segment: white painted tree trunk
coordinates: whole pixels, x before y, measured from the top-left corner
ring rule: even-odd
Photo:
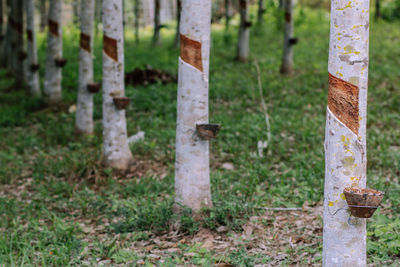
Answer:
[[[103,61],[103,145],[104,161],[107,166],[122,170],[126,170],[132,162],[133,158],[127,142],[127,131],[125,114],[125,110],[121,110],[117,109],[113,102],[113,97],[124,96],[124,59],[122,9],[122,0],[103,0],[103,18],[104,38]]]
[[[366,148],[367,94],[368,73],[369,23],[369,0],[363,0],[352,2],[345,0],[333,0],[331,8],[331,23],[329,61],[328,67],[329,73],[329,86],[325,141],[325,176],[324,199],[323,266],[366,266],[366,219],[350,218],[343,192],[344,187],[359,187],[364,188],[366,184],[366,169],[367,165]]]
[[[282,65],[280,71],[282,73],[289,73],[292,71],[293,65],[293,44],[295,44],[290,41],[293,40],[294,29],[293,12],[293,0],[284,0],[284,14],[285,18],[284,33],[284,41],[283,58]]]
[[[242,62],[247,61],[249,52],[250,25],[249,14],[248,10],[249,2],[248,0],[241,0],[239,1],[240,7],[240,22],[238,39],[237,56],[237,60]]]
[[[62,58],[62,14],[63,0],[51,0],[50,3],[48,17],[48,26],[47,49],[45,70],[44,87],[43,94],[44,92],[45,99],[48,104],[55,104],[61,101],[62,95],[62,89],[61,85],[62,75],[62,68],[56,66],[55,59],[58,58]]]
[[[209,66],[210,42],[211,0],[205,0],[201,1],[193,0],[182,0],[181,22],[180,29],[180,46],[181,52],[179,60],[178,96],[177,99],[177,115],[175,179],[176,203],[189,207],[194,211],[198,211],[203,207],[212,207],[210,187],[209,164],[209,141],[201,140],[195,135],[196,124],[203,123],[208,123],[208,88]]]
[[[161,42],[160,32],[161,28],[160,16],[161,8],[161,0],[154,0],[155,7],[154,8],[154,27],[153,44],[155,45],[159,45]]]
[[[86,134],[93,134],[93,95],[88,91],[87,86],[89,83],[93,83],[93,61],[92,57],[93,37],[94,13],[94,0],[85,0],[81,1],[80,22],[80,29],[81,31],[80,42],[79,76],[78,89],[77,108],[76,113],[76,128],[79,133]]]
[[[27,79],[28,85],[30,89],[30,93],[33,95],[40,96],[41,92],[40,89],[39,72],[32,67],[38,64],[37,46],[36,41],[35,21],[34,14],[35,10],[34,4],[34,0],[25,0],[26,15],[27,43],[27,52],[28,56],[27,61]]]

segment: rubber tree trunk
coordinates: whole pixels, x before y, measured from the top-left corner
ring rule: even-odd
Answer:
[[[176,0],[177,4],[177,14],[176,21],[177,19],[176,33],[174,41],[174,45],[175,47],[179,47],[180,39],[180,22],[181,14],[182,4],[182,0]]]
[[[79,0],[74,0],[72,4],[73,8],[73,20],[74,24],[78,24],[78,23],[80,16],[80,9],[81,11],[80,7],[81,1]],[[84,2],[83,0],[82,2]]]
[[[343,192],[344,187],[357,187],[364,188],[366,184],[366,169],[367,165],[366,150],[367,95],[368,78],[369,20],[369,0],[362,0],[348,4],[348,1],[340,0],[333,0],[331,6],[330,46],[328,69],[329,73],[329,85],[325,140],[325,166],[323,247],[323,266],[366,266],[366,219],[350,217]]]
[[[0,0],[0,67],[4,67],[5,62],[4,55],[4,46],[6,38],[5,31],[5,16],[6,8],[5,4],[6,0]]]
[[[134,11],[135,19],[134,23],[135,31],[135,40],[136,44],[139,44],[139,31],[140,13],[140,5],[139,0],[134,0]]]
[[[39,6],[40,18],[40,31],[43,32],[44,32],[45,28],[46,28],[47,20],[46,1],[46,0],[40,0]]]
[[[11,5],[10,16],[8,20],[9,27],[8,42],[6,50],[7,62],[9,66],[11,71],[18,79],[16,79],[16,84],[19,85],[21,81],[21,77],[23,79],[25,78],[23,62],[25,60],[23,48],[23,0],[12,0]]]
[[[80,21],[80,31],[81,29],[80,41],[79,76],[77,105],[76,116],[76,129],[79,133],[86,134],[93,134],[93,95],[88,90],[87,86],[89,83],[93,83],[93,61],[92,57],[93,37],[94,16],[95,8],[94,9],[95,0],[85,0],[81,2]]]
[[[249,47],[250,29],[251,23],[249,19],[249,14],[248,10],[249,2],[248,0],[239,0],[240,8],[240,22],[238,38],[237,55],[237,60],[242,62],[247,61],[249,53]]]
[[[379,20],[381,17],[380,4],[380,0],[375,0],[375,20]]]
[[[127,128],[126,123],[125,110],[117,108],[113,101],[114,97],[124,97],[124,57],[122,9],[122,0],[103,0],[103,26],[104,29],[103,68],[103,144],[104,162],[106,166],[121,170],[126,170],[132,162],[133,158],[127,142]]]
[[[258,25],[262,25],[264,23],[264,19],[263,17],[265,10],[265,4],[264,0],[259,0],[258,2],[258,6],[257,23]]]
[[[228,30],[229,28],[231,16],[230,6],[230,2],[229,0],[225,0],[225,26],[225,30]]]
[[[284,0],[284,16],[285,20],[284,31],[284,39],[283,56],[282,65],[280,71],[280,72],[284,74],[289,73],[292,71],[293,67],[293,46],[295,42],[293,36],[294,32],[293,9],[293,0]]]
[[[195,133],[196,129],[196,124],[208,123],[208,86],[209,66],[210,44],[211,0],[182,0],[182,6],[180,32],[180,46],[177,111],[175,179],[176,203],[189,207],[195,212],[198,211],[203,207],[212,207],[210,187],[209,164],[209,141],[198,138]]]
[[[55,104],[61,101],[62,97],[62,89],[61,85],[62,75],[62,68],[57,66],[56,65],[56,59],[62,59],[62,14],[63,0],[51,0],[49,5],[48,22],[47,52],[46,57],[45,75],[44,82],[44,88],[43,92],[45,97],[46,102],[49,104]]]
[[[37,46],[36,41],[35,20],[34,13],[35,11],[34,0],[25,0],[26,16],[26,22],[27,44],[27,81],[30,91],[31,95],[41,96],[39,76]]]
[[[160,45],[161,41],[160,33],[161,27],[160,17],[161,5],[161,0],[154,0],[155,7],[154,8],[154,30],[153,41],[153,45]]]

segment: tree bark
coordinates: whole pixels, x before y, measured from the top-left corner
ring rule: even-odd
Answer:
[[[61,101],[62,97],[62,89],[61,85],[62,75],[62,70],[60,67],[56,66],[55,59],[62,59],[62,12],[63,0],[51,0],[50,3],[48,17],[48,28],[49,28],[47,40],[47,45],[46,64],[45,69],[44,88],[43,92],[45,97],[46,102],[49,104],[55,104]]]
[[[264,0],[259,0],[258,3],[258,12],[257,21],[258,25],[262,25],[264,23],[264,19],[263,17],[265,10],[265,5]]]
[[[248,0],[241,0],[239,1],[240,5],[240,22],[238,38],[237,55],[237,60],[243,62],[247,61],[249,53],[249,47],[250,29],[251,23],[249,19],[248,4],[249,6]]]
[[[3,67],[5,63],[4,54],[5,56],[4,50],[4,46],[6,38],[5,31],[5,14],[6,8],[5,4],[6,0],[0,0],[0,67]]]
[[[177,107],[177,116],[175,178],[176,203],[191,208],[194,212],[198,211],[203,207],[212,207],[210,187],[209,162],[209,141],[200,139],[196,135],[196,124],[204,123],[208,123],[208,88],[209,66],[210,42],[211,0],[182,0],[182,7],[180,33],[180,50]]]
[[[367,165],[366,150],[367,95],[368,80],[369,20],[369,0],[363,0],[347,5],[348,1],[338,0],[333,0],[331,6],[330,47],[328,68],[329,74],[329,86],[325,138],[325,164],[323,248],[323,266],[366,266],[366,219],[350,217],[343,192],[345,187],[357,187],[364,188],[366,184],[366,169]]]
[[[30,89],[30,93],[33,95],[39,96],[41,95],[38,69],[34,68],[39,65],[38,64],[37,46],[36,42],[35,19],[34,14],[35,10],[34,4],[34,0],[25,0],[26,16],[27,50],[27,70],[26,68],[27,74],[27,82]]]
[[[40,31],[43,32],[44,32],[45,28],[46,28],[47,20],[46,3],[46,0],[40,0],[39,10],[40,12]]]
[[[22,57],[23,51],[23,0],[11,0],[11,6],[10,15],[8,21],[8,29],[6,49],[7,64],[13,74],[17,77],[16,82],[18,86],[21,81],[21,77],[23,80],[25,76],[23,63],[25,59]]]
[[[139,0],[135,0],[134,2],[134,6],[135,22],[135,40],[136,44],[139,44],[139,31],[140,13],[140,6]]]
[[[122,0],[103,0],[103,20],[104,38],[103,61],[103,144],[104,162],[106,166],[121,170],[126,170],[132,162],[133,158],[127,142],[127,131],[125,114],[125,110],[118,109],[113,102],[113,97],[120,97],[124,96],[124,58],[123,35],[122,6]]]
[[[80,7],[81,3],[80,2],[82,1],[78,0],[74,0],[72,3],[73,7],[73,22],[74,24],[78,24],[80,16],[80,9],[81,11]]]
[[[379,20],[381,18],[380,5],[380,0],[375,0],[375,20]]]
[[[180,39],[180,22],[181,12],[182,6],[181,8],[182,2],[182,0],[176,0],[177,4],[177,14],[176,21],[177,19],[176,33],[174,41],[174,45],[175,47],[179,47]]]
[[[155,7],[154,8],[154,30],[153,41],[153,45],[160,45],[161,41],[160,33],[161,27],[160,18],[161,4],[161,0],[154,0]]]
[[[283,58],[282,65],[280,71],[282,74],[286,74],[291,72],[293,68],[293,51],[292,47],[294,44],[294,42],[292,42],[293,38],[294,31],[293,12],[293,0],[284,0],[284,14],[285,20],[284,33],[284,37]]]
[[[225,30],[227,31],[229,28],[231,16],[230,6],[230,2],[229,0],[225,0]]]
[[[79,73],[78,94],[76,116],[76,128],[79,133],[86,134],[93,134],[93,95],[88,90],[87,86],[89,83],[93,83],[93,61],[92,57],[93,37],[94,13],[95,12],[94,5],[95,0],[85,0],[81,2],[80,21],[80,28],[81,32],[80,41],[80,50]]]

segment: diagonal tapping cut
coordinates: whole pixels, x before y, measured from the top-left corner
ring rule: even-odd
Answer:
[[[359,124],[359,88],[356,86],[339,78],[336,77],[329,73],[329,81],[328,102],[328,106],[331,112],[347,127],[354,133],[358,136]]]
[[[180,34],[180,43],[181,41],[180,50],[180,56],[183,61],[191,65],[202,72],[203,72],[202,55],[202,46],[201,42],[196,41],[189,38],[184,35]]]

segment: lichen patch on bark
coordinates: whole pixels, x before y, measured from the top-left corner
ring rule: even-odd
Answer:
[[[117,40],[104,35],[103,41],[104,45],[104,52],[111,58],[115,61],[118,62],[118,57],[117,44]]]
[[[358,136],[359,124],[359,89],[357,86],[336,77],[329,73],[329,81],[328,102],[328,106],[332,113],[345,125],[354,133]]]
[[[84,51],[85,50],[90,53],[91,51],[91,37],[89,35],[82,33],[80,35],[80,49],[81,47]]]
[[[202,51],[201,53],[202,46],[200,42],[191,39],[181,34],[180,37],[181,44],[180,47],[180,56],[183,61],[191,65],[202,72],[203,72],[202,55]]]
[[[48,21],[49,31],[52,35],[57,36],[59,36],[58,27],[59,26],[57,22],[54,21],[49,19]]]

